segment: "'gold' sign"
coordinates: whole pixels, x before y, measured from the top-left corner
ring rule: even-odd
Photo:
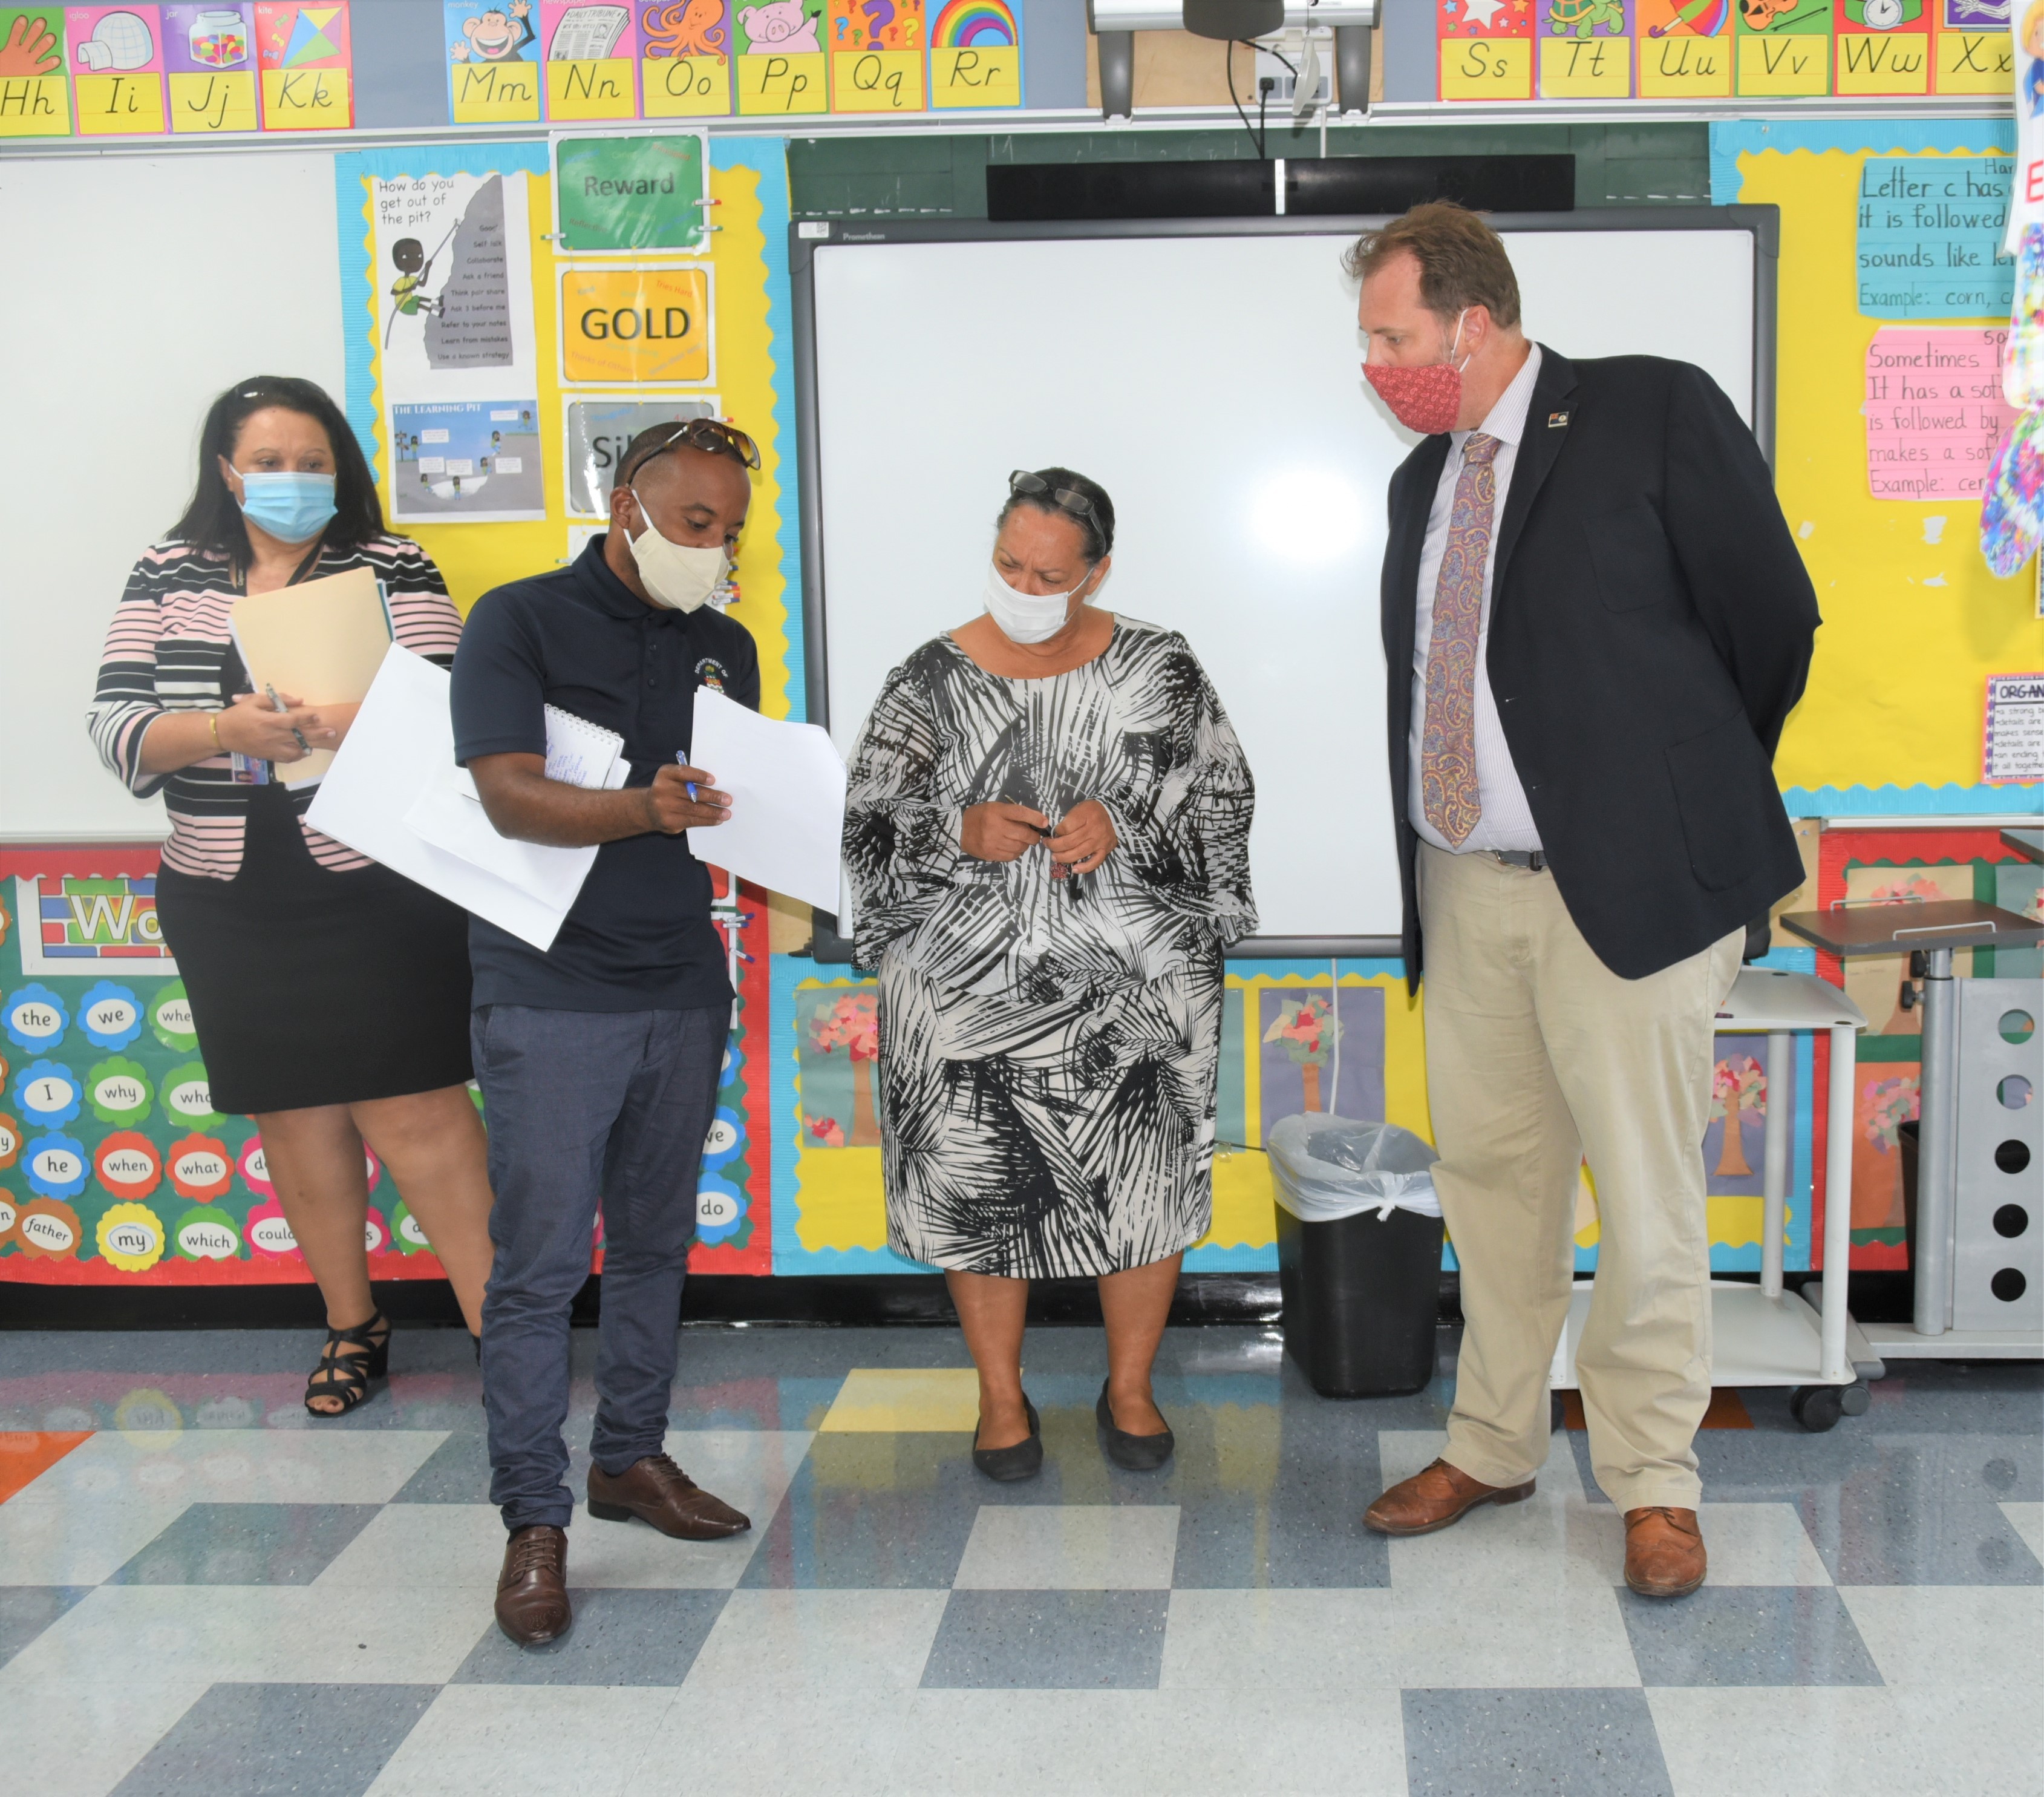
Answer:
[[[713,378],[709,271],[700,266],[609,269],[570,267],[561,276],[561,322],[563,379],[569,383],[704,383]]]

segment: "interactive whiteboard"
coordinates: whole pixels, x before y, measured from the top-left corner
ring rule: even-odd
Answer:
[[[974,616],[1008,472],[1062,463],[1103,483],[1119,516],[1114,568],[1099,603],[1186,634],[1239,732],[1258,783],[1251,857],[1263,937],[1248,952],[1395,952],[1400,899],[1386,767],[1378,589],[1388,479],[1416,439],[1396,426],[1360,378],[1354,287],[1340,271],[1341,253],[1373,220],[1277,219],[1065,226],[931,224],[797,225],[793,247],[809,710],[847,754],[886,674],[920,643]],[[1771,450],[1775,213],[1769,207],[1604,211],[1499,220],[1519,275],[1528,333],[1575,358],[1641,352],[1693,361],[1713,375]]]

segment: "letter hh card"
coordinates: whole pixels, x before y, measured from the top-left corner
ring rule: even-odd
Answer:
[[[79,132],[82,135],[159,134],[167,129],[161,9],[155,5],[115,7],[75,6],[66,10],[66,36],[69,45]]]
[[[825,0],[734,0],[733,21],[740,114],[766,116],[828,111],[828,59],[820,44]]]
[[[1529,0],[1443,0],[1437,17],[1440,98],[1457,101],[1525,101],[1533,98],[1534,22]]]
[[[1729,97],[1733,89],[1733,0],[1637,0],[1638,93],[1644,98],[1707,98]]]
[[[544,48],[548,117],[556,120],[632,119],[637,117],[636,43],[630,6],[609,0],[542,0],[540,33]]]
[[[1736,92],[1741,95],[1791,97],[1826,95],[1831,92],[1831,15],[1835,0],[1738,0],[1735,40]]]
[[[827,29],[830,47],[832,110],[839,112],[920,111],[924,110],[924,81],[925,40],[923,0],[828,0]]]
[[[1931,0],[1934,10],[1933,90],[1939,94],[1986,94],[1999,98],[2011,94],[2015,83],[2015,45],[2010,29],[2010,0]],[[2026,17],[2031,9],[2025,0]]]
[[[710,270],[704,266],[568,267],[560,273],[561,377],[566,383],[620,386],[645,384],[697,385],[713,379]]]
[[[537,122],[543,114],[538,7],[528,0],[444,0],[444,32],[449,71],[450,116],[454,124]]]
[[[730,0],[650,0],[642,6],[640,17],[640,73],[644,115],[647,117],[728,116],[732,109],[732,28]]]
[[[173,133],[252,132],[258,128],[257,68],[254,0],[232,5],[219,0],[198,0],[198,3],[167,6],[163,10],[171,125]]]
[[[1539,0],[1540,25],[1537,75],[1542,98],[1622,99],[1631,97],[1633,68],[1633,0]]]
[[[70,87],[66,75],[65,9],[60,6],[0,7],[0,138],[70,135],[72,129]]]
[[[1020,6],[1005,0],[932,0],[935,8],[928,25],[930,103],[933,109],[1018,107],[1024,103]]]
[[[343,129],[352,125],[352,45],[348,5],[342,0],[316,5],[296,3],[296,0],[256,0],[255,10],[264,130]]]
[[[1926,0],[1836,0],[1834,90],[1838,95],[1923,95],[1930,92],[1931,21]]]

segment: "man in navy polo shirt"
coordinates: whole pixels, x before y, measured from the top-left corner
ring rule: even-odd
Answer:
[[[564,1533],[574,1510],[563,1430],[570,1400],[570,1305],[585,1278],[599,1199],[606,1233],[588,1499],[591,1516],[619,1522],[639,1517],[673,1537],[706,1541],[743,1532],[750,1519],[696,1486],[663,1452],[682,1286],[694,1231],[699,1153],[712,1120],[733,999],[722,944],[710,918],[711,880],[681,832],[723,822],[730,802],[705,771],[682,764],[692,737],[694,691],[705,683],[756,710],[760,690],[756,651],[748,632],[705,603],[727,575],[760,460],[751,439],[728,425],[700,419],[643,432],[628,446],[611,498],[611,527],[568,568],[495,588],[471,612],[453,668],[455,749],[502,835],[561,846],[600,845],[593,868],[551,949],[543,952],[478,917],[471,920],[474,1061],[487,1105],[495,1258],[484,1302],[482,1352],[494,1501],[510,1533],[495,1603],[500,1627],[521,1646],[554,1640],[571,1626]],[[548,706],[623,735],[631,775],[620,791],[590,790],[545,777]]]

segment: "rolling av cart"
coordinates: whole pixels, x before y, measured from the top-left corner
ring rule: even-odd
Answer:
[[[1865,1381],[1885,1372],[1877,1352],[1847,1313],[1852,1113],[1857,1034],[1866,1020],[1842,991],[1812,975],[1747,966],[1742,968],[1715,1023],[1719,1033],[1767,1035],[1768,1102],[1764,1141],[1762,1266],[1760,1284],[1712,1280],[1713,1383],[1725,1387],[1789,1387],[1792,1412],[1807,1430],[1827,1431],[1843,1416],[1863,1414],[1870,1399]],[[1827,1161],[1827,1207],[1820,1309],[1784,1287],[1783,1258],[1792,1145],[1794,1033],[1827,1030],[1831,1048]],[[1562,1391],[1578,1387],[1574,1356],[1590,1305],[1592,1283],[1578,1279],[1550,1375],[1555,1425],[1559,1427]]]

